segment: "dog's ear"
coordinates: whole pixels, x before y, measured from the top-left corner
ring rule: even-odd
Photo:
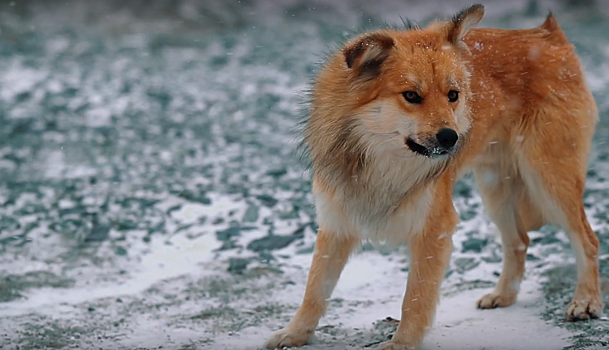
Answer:
[[[461,11],[454,16],[449,22],[447,28],[447,39],[452,44],[458,44],[464,37],[470,29],[474,27],[480,22],[484,15],[484,6],[480,4],[476,4]]]
[[[371,79],[379,75],[382,64],[389,56],[390,52],[395,45],[394,39],[389,34],[381,32],[376,32],[369,34],[364,34],[346,45],[343,50],[343,53],[347,67],[355,72],[359,76]]]

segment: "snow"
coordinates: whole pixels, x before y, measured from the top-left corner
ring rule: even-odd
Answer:
[[[473,303],[477,298],[492,290],[473,290],[464,292],[459,295],[444,299],[439,307],[436,324],[429,334],[423,345],[422,349],[442,349],[467,350],[483,349],[492,350],[538,349],[543,350],[560,349],[572,344],[568,338],[572,334],[563,329],[551,325],[539,319],[538,315],[542,310],[541,304],[542,296],[539,290],[540,284],[532,278],[522,283],[518,301],[510,307],[491,310],[478,310],[473,307]]]
[[[444,283],[444,294],[439,305],[436,320],[421,349],[498,349],[553,349],[562,348],[570,344],[568,331],[546,323],[538,317],[542,309],[539,275],[533,270],[523,282],[518,302],[509,308],[483,311],[475,308],[475,301],[491,289],[475,289],[454,293],[447,287],[460,281],[449,277]],[[137,296],[151,286],[178,276],[189,276],[198,278],[217,273],[214,250],[220,245],[213,235],[204,234],[194,239],[190,239],[178,234],[167,240],[154,238],[146,248],[149,252],[142,257],[127,283],[87,286],[68,290],[47,288],[27,293],[28,298],[0,304],[0,314],[6,317],[36,312],[51,315],[58,311],[58,305],[68,313],[70,306],[107,298]],[[372,323],[390,316],[399,320],[403,294],[405,290],[407,275],[403,270],[406,258],[402,248],[385,256],[376,251],[358,252],[349,260],[331,300],[341,300],[339,304],[331,302],[331,306],[320,322],[320,327],[338,325],[343,329],[371,330]],[[257,327],[249,327],[226,334],[206,334],[205,329],[173,328],[163,332],[166,321],[153,319],[141,315],[130,336],[119,341],[121,346],[155,347],[162,342],[165,349],[180,349],[184,343],[207,336],[213,339],[213,343],[202,349],[257,349],[280,324],[279,319],[263,322]],[[311,260],[311,254],[293,255],[293,246],[277,253],[290,257],[283,271],[292,283],[261,297],[260,303],[270,302],[298,306],[302,297]],[[337,339],[325,339],[306,348],[310,349],[358,349],[346,337]],[[189,222],[203,212],[209,214],[209,208],[190,204],[174,214]],[[479,268],[468,276],[469,280],[487,280],[491,272]],[[234,203],[227,201],[213,208],[219,212],[230,210],[245,210]],[[514,339],[528,339],[517,346]],[[158,329],[162,331],[151,333],[149,329]]]
[[[443,296],[439,305],[435,322],[420,350],[435,349],[468,350],[561,349],[571,344],[569,337],[572,333],[542,321],[538,315],[542,310],[539,277],[532,275],[523,281],[519,299],[512,307],[492,310],[479,310],[474,306],[477,299],[492,290],[486,289],[469,290],[453,295]],[[319,327],[338,324],[346,329],[370,329],[373,322],[389,317],[399,319],[400,315],[402,296],[405,290],[406,273],[400,270],[401,264],[396,260],[391,261],[375,252],[366,252],[354,256],[347,265],[333,295],[333,299],[344,299],[343,305],[352,302],[361,302],[357,307],[331,307],[321,321]],[[257,349],[275,329],[262,326],[248,328],[230,335],[216,337],[213,345],[208,349]],[[309,265],[305,262],[308,257],[300,259],[299,263],[304,263],[303,269],[291,276],[296,284],[276,293],[271,300],[298,304],[300,302],[306,281],[304,272]],[[361,348],[348,344],[348,340],[325,339],[322,344],[319,340],[303,349],[357,349]],[[514,342],[518,339],[527,341]]]

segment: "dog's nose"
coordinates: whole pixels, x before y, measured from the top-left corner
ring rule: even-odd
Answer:
[[[458,139],[458,135],[456,131],[452,129],[448,128],[442,128],[436,135],[437,140],[440,146],[441,146],[446,149],[449,149],[453,147],[456,143]]]

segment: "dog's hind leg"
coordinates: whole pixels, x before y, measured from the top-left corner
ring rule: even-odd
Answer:
[[[507,162],[495,161],[490,163],[479,164],[474,170],[474,175],[483,200],[486,211],[499,230],[501,236],[503,255],[503,268],[498,283],[493,291],[479,299],[477,303],[478,308],[485,309],[510,306],[516,301],[525,267],[526,253],[529,243],[526,226],[523,220],[519,206],[523,202],[524,190],[524,184],[514,168]],[[496,160],[508,154],[499,150],[488,158]]]
[[[539,158],[527,159],[522,161],[521,170],[527,185],[528,190],[544,211],[544,216],[551,222],[559,225],[566,231],[576,258],[578,270],[578,279],[574,297],[571,303],[567,306],[566,315],[566,320],[579,320],[599,317],[603,308],[600,291],[598,257],[599,240],[592,230],[586,217],[582,198],[584,193],[585,173],[581,169],[585,163],[585,159],[574,159],[558,169],[545,167],[543,163],[558,161],[547,158],[547,162]]]
[[[527,127],[521,129],[523,136],[515,153],[520,173],[532,200],[541,210],[545,220],[561,226],[567,233],[577,262],[578,278],[573,301],[567,306],[566,319],[573,320],[596,318],[600,316],[603,306],[600,291],[598,257],[599,240],[591,228],[584,210],[583,198],[591,141],[597,119],[597,112],[591,96],[587,96],[582,90],[563,91],[559,98],[549,95],[546,99],[546,103],[526,117]],[[563,99],[569,101],[568,109],[564,108]],[[586,97],[590,99],[581,101]]]

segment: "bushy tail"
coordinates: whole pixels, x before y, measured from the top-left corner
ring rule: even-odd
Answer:
[[[558,23],[558,22],[552,13],[550,12],[544,22],[539,28],[543,30],[547,33],[546,39],[552,43],[558,45],[566,45],[570,43],[564,32]]]

